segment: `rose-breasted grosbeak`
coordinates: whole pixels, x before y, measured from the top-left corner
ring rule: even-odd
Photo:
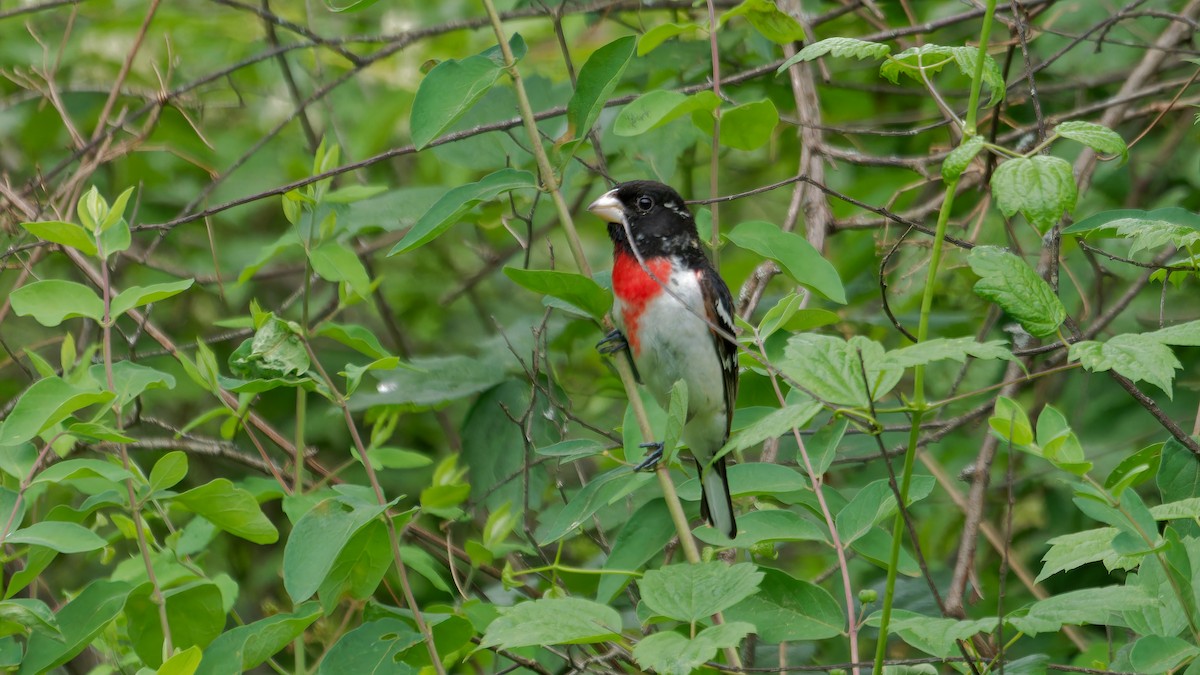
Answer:
[[[664,409],[668,407],[671,388],[678,379],[686,380],[688,392],[687,419],[681,436],[697,462],[702,489],[702,515],[718,530],[733,538],[736,530],[724,457],[713,458],[728,438],[738,382],[737,349],[733,337],[733,301],[729,290],[704,253],[691,212],[675,190],[658,182],[632,181],[616,185],[587,208],[608,223],[608,232],[614,244],[613,290],[615,298],[613,316],[618,328],[599,343],[606,354],[627,348],[640,378]],[[662,456],[660,445],[639,468],[651,466]]]

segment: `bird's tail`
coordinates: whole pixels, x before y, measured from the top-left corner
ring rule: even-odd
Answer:
[[[701,485],[701,514],[714,528],[732,538],[736,537],[737,530],[731,498],[725,458],[721,456],[706,468],[697,460]]]

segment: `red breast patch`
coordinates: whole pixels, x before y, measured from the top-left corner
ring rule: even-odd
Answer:
[[[622,319],[625,326],[626,339],[635,356],[640,353],[640,344],[638,334],[638,323],[647,303],[663,291],[662,285],[667,283],[671,272],[671,261],[666,258],[646,259],[646,266],[654,276],[649,275],[634,256],[620,251],[615,258],[612,276],[614,293],[622,302]]]

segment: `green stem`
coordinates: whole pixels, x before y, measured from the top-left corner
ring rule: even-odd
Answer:
[[[891,548],[881,616],[879,641],[877,645],[874,666],[874,673],[882,673],[894,596],[899,556],[904,528],[904,508],[907,504],[914,464],[920,438],[920,429],[927,407],[924,388],[925,368],[919,365],[914,368],[913,413],[909,438],[906,449],[899,490],[897,513],[893,525]],[[949,218],[954,202],[958,182],[957,178],[946,183],[944,200],[939,211],[925,285],[923,291],[917,335],[918,344],[927,340],[934,290]],[[982,83],[982,72],[997,0],[988,0],[983,18],[966,119],[963,131],[964,140],[976,134],[977,111]]]

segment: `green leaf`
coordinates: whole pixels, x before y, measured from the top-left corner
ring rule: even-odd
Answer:
[[[968,356],[976,359],[987,360],[997,359],[1018,362],[1004,340],[995,340],[982,343],[971,337],[937,338],[887,352],[884,357],[885,363],[899,367],[908,368],[927,364],[934,361],[947,359],[965,363]]]
[[[224,531],[257,544],[270,544],[278,541],[278,531],[262,511],[253,495],[224,478],[220,478],[178,495],[173,501],[205,518]]]
[[[593,280],[580,274],[550,270],[531,270],[512,267],[504,267],[504,274],[527,290],[561,299],[581,309],[598,322],[602,321],[604,316],[612,305],[612,295]]]
[[[1055,127],[1054,132],[1059,136],[1079,142],[1102,154],[1115,155],[1121,156],[1123,163],[1128,160],[1128,148],[1122,137],[1111,129],[1103,125],[1080,121],[1066,121]]]
[[[90,231],[98,233],[101,225],[107,217],[109,210],[107,202],[100,194],[96,186],[92,185],[87,191],[80,196],[76,206],[77,215],[85,228]]]
[[[1125,489],[1139,485],[1154,476],[1160,467],[1162,449],[1164,444],[1160,442],[1152,444],[1122,459],[1105,479],[1104,487],[1119,499],[1121,492]]]
[[[538,600],[521,602],[511,607],[499,608],[500,616],[490,623],[480,643],[480,648],[497,647],[506,649],[557,644],[587,644],[619,639],[622,625],[620,614],[611,607],[588,600],[576,598],[544,598]]]
[[[581,68],[578,75],[575,91],[567,105],[567,114],[568,124],[574,138],[582,138],[587,135],[598,118],[607,100],[617,85],[634,52],[637,40],[635,36],[623,36],[597,49],[588,59]]]
[[[82,409],[95,405],[106,404],[114,398],[113,393],[92,388],[79,388],[58,377],[46,377],[36,382],[24,391],[0,427],[0,446],[14,446],[30,440]]]
[[[1064,212],[1069,213],[1074,209],[1077,198],[1077,188],[1070,164],[1061,158],[1045,155],[1039,155],[1031,158],[1013,158],[1002,163],[995,169],[991,181],[991,189],[997,205],[1006,217],[1011,217],[1019,211],[1033,225],[1043,233],[1060,220]]]
[[[301,517],[295,524],[285,546],[283,564],[284,586],[293,601],[299,603],[311,597],[325,581],[342,550],[357,532],[376,519],[386,510],[386,506],[375,505],[352,506],[337,498],[329,498],[320,502]]]
[[[728,147],[743,150],[754,150],[766,144],[770,139],[775,128],[779,122],[778,110],[770,99],[761,100],[736,106],[721,113],[720,143]],[[693,122],[703,131],[711,136],[715,128],[715,118],[701,109],[692,113]]]
[[[611,551],[604,562],[603,569],[608,571],[623,570],[635,571],[640,569],[663,549],[676,533],[669,512],[663,499],[656,498],[642,505],[628,518],[612,544]],[[608,605],[633,577],[610,574],[601,575],[596,592],[596,600]],[[738,519],[741,527],[743,519]]]
[[[364,298],[371,297],[371,280],[363,263],[355,253],[347,244],[334,240],[328,240],[309,253],[309,258],[314,272],[322,278],[335,283],[345,282],[353,292]]]
[[[164,591],[167,618],[170,627],[173,646],[177,648],[206,647],[222,633],[226,619],[221,590],[215,582],[202,580]],[[125,610],[130,639],[139,657],[150,666],[162,665],[163,633],[159,610],[149,590],[130,595]]]
[[[57,484],[71,484],[77,481],[91,481],[98,478],[107,480],[115,485],[131,478],[131,474],[119,465],[104,460],[79,458],[62,461],[38,473],[30,484],[35,485],[42,483]]]
[[[1078,221],[1063,230],[1063,234],[1089,235],[1095,233],[1107,236],[1115,236],[1117,228],[1123,225],[1123,221],[1146,221],[1178,226],[1195,231],[1200,231],[1200,215],[1180,207],[1168,207],[1149,211],[1126,209],[1103,211]]]
[[[720,104],[720,99],[710,90],[704,90],[690,96],[670,90],[658,89],[642,95],[622,108],[613,125],[613,133],[619,136],[636,136],[663,126],[679,118],[697,111],[712,113]]]
[[[222,675],[252,670],[288,645],[310,625],[322,616],[321,608],[316,602],[303,604],[290,614],[281,613],[246,625],[233,628],[223,633],[204,650],[203,659],[196,675]]]
[[[1168,346],[1138,334],[1120,334],[1103,343],[1092,341],[1083,341],[1072,344],[1068,351],[1069,361],[1079,361],[1084,368],[1093,372],[1103,372],[1111,369],[1133,381],[1147,381],[1163,390],[1168,396],[1172,397],[1172,382],[1175,370],[1181,369],[1182,365]]]
[[[341,637],[329,650],[321,661],[318,675],[338,675],[349,673],[364,675],[415,675],[418,670],[400,660],[401,655],[411,647],[421,643],[423,637],[401,619],[386,617],[381,619],[364,623]]]
[[[1059,468],[1082,476],[1092,469],[1092,464],[1087,461],[1082,445],[1063,414],[1052,405],[1046,404],[1038,416],[1036,433],[1042,456]]]
[[[386,358],[391,354],[382,345],[372,331],[358,324],[342,324],[334,322],[324,322],[315,331],[316,335],[330,338],[363,354],[375,360]]]
[[[516,189],[533,188],[537,186],[534,175],[528,171],[504,168],[490,174],[479,181],[454,188],[445,193],[416,223],[390,251],[389,256],[410,251],[427,243],[438,236],[454,224],[466,213],[480,203],[494,199],[498,196]]]
[[[832,37],[815,42],[806,46],[793,56],[785,61],[777,70],[777,74],[781,73],[796,63],[814,60],[827,54],[838,58],[875,59],[883,59],[890,53],[891,47],[885,44],[844,37]]]
[[[119,293],[112,299],[110,307],[110,314],[114,319],[131,309],[159,301],[176,295],[191,287],[194,283],[194,279],[184,279],[176,281],[149,285],[144,287],[140,286],[133,286]]]
[[[422,79],[412,104],[410,123],[413,142],[418,150],[422,149],[456,122],[484,96],[503,72],[503,63],[496,46],[486,51],[461,60],[449,59],[438,64]],[[524,41],[519,34],[514,34],[509,43],[515,59],[519,60],[526,50]]]
[[[848,545],[864,535],[877,524],[890,517],[895,513],[897,503],[895,494],[887,479],[880,479],[867,484],[836,514],[835,523],[843,545]],[[933,477],[924,475],[913,475],[908,496],[909,506],[929,495],[935,484]]]
[[[798,332],[839,322],[840,318],[837,314],[823,309],[802,309],[806,295],[792,292],[782,298],[765,313],[758,326],[758,337],[764,340],[782,328],[792,332]]]
[[[669,39],[682,35],[693,35],[702,30],[701,26],[695,23],[680,24],[666,23],[654,27],[647,31],[638,39],[637,56],[643,56],[656,48]]]
[[[948,154],[943,162],[941,172],[943,180],[947,182],[956,180],[960,177],[983,147],[984,141],[983,137],[978,135],[972,135]]]
[[[334,4],[331,0],[325,0],[325,5],[328,10],[334,13],[338,13],[357,12],[372,6],[379,0],[353,0],[347,4],[341,5]]]
[[[731,546],[747,549],[758,544],[769,542],[814,541],[828,543],[829,537],[825,527],[817,525],[794,511],[778,509],[752,511],[737,517],[738,533]],[[701,527],[696,532],[697,538],[712,545],[729,545],[727,537],[710,527]]]
[[[507,377],[504,365],[494,358],[475,358],[459,355],[445,357],[418,358],[398,368],[375,372],[379,381],[375,392],[360,392],[351,401],[351,407],[356,410],[378,405],[401,405],[406,410],[421,410],[439,406],[490,389]]]
[[[918,81],[923,81],[922,70],[926,76],[939,72],[949,63],[956,64],[961,73],[967,77],[972,77],[979,52],[977,48],[968,46],[951,47],[933,44],[927,44],[910,48],[888,59],[880,68],[880,75],[897,84],[901,73]],[[1002,72],[993,58],[984,53],[984,65],[981,75],[982,81],[991,91],[991,98],[988,105],[992,105],[1004,97],[1005,85]]]
[[[590,439],[570,439],[547,446],[537,447],[534,451],[540,455],[557,458],[561,462],[569,462],[584,458],[602,454],[606,447],[598,441]]]
[[[171,451],[161,457],[152,468],[149,478],[149,489],[151,494],[157,491],[172,488],[186,477],[188,470],[188,461],[186,453],[181,451]]]
[[[30,631],[37,631],[58,639],[62,638],[63,634],[59,627],[53,612],[47,604],[39,600],[30,598],[13,598],[0,601],[0,631],[5,636],[16,634],[30,635]]]
[[[726,621],[748,621],[757,627],[756,633],[763,642],[772,644],[791,641],[828,639],[844,634],[846,621],[844,612],[836,600],[820,586],[793,577],[783,571],[765,567],[759,567],[764,576],[758,592],[724,611]],[[739,527],[746,519],[739,518]]]
[[[950,618],[932,617],[905,610],[895,610],[890,628],[907,643],[926,653],[943,658],[959,653],[959,641],[966,640],[979,633],[990,633],[995,631],[999,620],[994,617],[972,620],[958,620]],[[881,613],[875,612],[867,619],[866,624],[873,627],[879,625]],[[1009,663],[1006,671],[1021,672]],[[1036,672],[1045,673],[1044,669]]]
[[[775,225],[765,221],[749,221],[738,224],[727,236],[736,245],[778,262],[785,272],[798,283],[828,299],[841,304],[846,304],[845,292],[837,270],[804,237],[792,232],[785,232]]]
[[[1026,413],[1019,403],[1007,397],[999,396],[996,401],[993,415],[989,419],[989,425],[1003,442],[1021,446],[1031,446],[1034,440],[1033,430],[1028,417]]]
[[[131,361],[118,361],[112,365],[113,381],[113,390],[116,395],[115,405],[123,407],[148,390],[161,389],[174,389],[176,379],[171,374]],[[95,363],[88,372],[95,381],[102,382],[106,381],[105,365]]]
[[[694,622],[705,619],[734,605],[757,592],[764,574],[752,563],[740,563],[729,565],[719,561],[693,564],[689,563],[675,564],[646,572],[639,583],[643,602],[656,614],[681,621]]]
[[[801,403],[778,409],[738,432],[727,444],[725,452],[736,452],[753,447],[768,439],[777,438],[785,434],[790,434],[793,428],[804,428],[824,407],[817,401],[809,399]]]
[[[1040,582],[1059,572],[1072,570],[1085,564],[1100,561],[1115,554],[1111,543],[1120,530],[1113,527],[1103,527],[1060,535],[1049,540],[1050,548],[1042,558],[1044,565],[1035,582]]]
[[[120,612],[134,586],[126,582],[101,579],[92,582],[70,601],[59,609],[55,616],[61,631],[61,636],[54,636],[38,631],[30,636],[26,651],[19,673],[32,675],[47,672],[67,662],[86,649]]]
[[[770,0],[744,0],[738,6],[725,12],[720,18],[719,24],[722,25],[731,18],[739,16],[745,17],[757,31],[769,40],[781,45],[803,40],[806,35],[801,25],[787,13],[782,11]]]
[[[1149,333],[1140,334],[1143,338],[1164,344],[1180,346],[1200,346],[1200,320],[1196,320],[1166,327]]]
[[[56,327],[68,318],[85,317],[100,322],[104,315],[104,303],[92,289],[79,283],[55,279],[48,279],[27,284],[11,292],[9,296],[13,310],[19,316],[31,316],[42,325],[49,327]]]
[[[323,607],[330,613],[347,596],[356,600],[366,600],[376,591],[384,575],[393,566],[393,556],[386,524],[377,518],[369,521],[354,533],[337,554],[335,560],[321,581],[317,590]],[[405,555],[405,564],[412,563]]]
[[[1160,600],[1147,596],[1139,587],[1109,586],[1101,588],[1090,588],[1067,592],[1038,601],[1030,605],[1022,617],[1020,610],[1007,618],[1016,629],[1032,636],[1041,633],[1059,631],[1063,625],[1108,624],[1110,613],[1157,604]]]
[[[96,256],[97,250],[92,234],[77,224],[60,221],[41,221],[39,222],[24,222],[20,225],[39,239],[74,248],[88,256]]]
[[[539,533],[538,544],[543,546],[556,541],[584,524],[599,509],[650,481],[652,477],[647,473],[637,473],[630,475],[628,469],[618,468],[593,478],[584,487],[571,497],[566,506],[560,510],[548,527]]]
[[[273,379],[306,374],[311,364],[308,353],[294,326],[274,316],[270,316],[256,331],[253,337],[244,341],[229,357],[230,370],[235,376],[246,379]]]
[[[1200,648],[1178,637],[1154,635],[1147,635],[1139,638],[1133,644],[1128,656],[1129,662],[1136,672],[1148,675],[1155,675],[1172,671],[1183,663],[1200,655]]]
[[[200,665],[202,658],[202,652],[199,647],[194,646],[178,652],[159,667],[156,675],[194,675]]]
[[[62,553],[77,553],[95,550],[107,545],[106,541],[87,528],[71,522],[49,521],[41,521],[16,531],[8,536],[5,543],[10,544],[27,544],[44,547]]]
[[[638,664],[648,671],[665,675],[689,675],[714,658],[721,649],[736,647],[746,635],[756,632],[754,625],[746,622],[731,622],[706,628],[690,639],[674,631],[661,631],[643,638],[633,649],[633,655]]]
[[[854,336],[848,341],[832,336],[813,334],[798,334],[789,338],[783,359],[779,364],[784,373],[819,399],[829,403],[867,408],[871,400],[878,400],[891,391],[904,375],[904,369],[888,363],[882,345],[861,336]],[[864,385],[864,369],[866,373],[865,381],[870,383],[870,398]]]
[[[1017,256],[999,247],[987,246],[977,246],[969,253],[968,262],[972,270],[982,278],[973,286],[976,294],[997,304],[1020,323],[1027,332],[1038,337],[1045,337],[1055,333],[1066,317],[1065,308],[1050,286],[1033,269]]]
[[[120,194],[114,201],[99,226],[100,232],[105,232],[116,225],[123,220],[124,213],[129,199],[134,191],[134,187],[129,187]]]

